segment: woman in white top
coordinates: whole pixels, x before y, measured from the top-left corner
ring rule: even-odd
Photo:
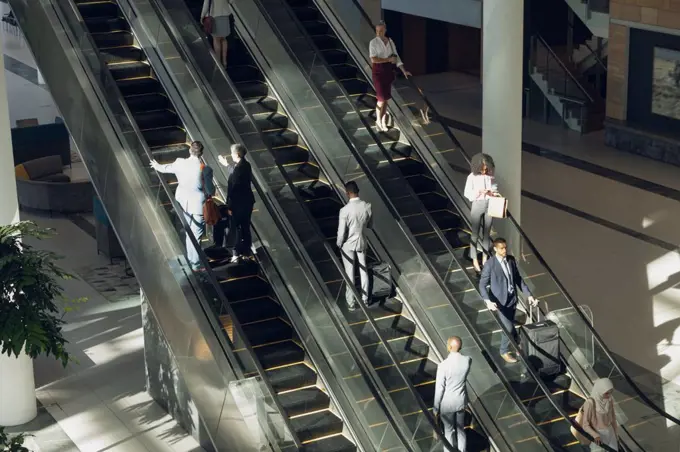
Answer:
[[[583,406],[583,415],[582,428],[595,439],[590,445],[590,451],[603,451],[602,444],[618,451],[617,426],[613,395],[613,385],[610,379],[606,378],[595,380],[591,393],[591,397],[587,399]]]
[[[227,63],[228,42],[227,38],[231,33],[230,17],[232,13],[230,0],[204,0],[201,15],[201,22],[204,26],[206,32],[212,36],[213,40],[213,47],[216,54],[220,59],[223,66],[226,67]],[[211,19],[206,21],[206,17]],[[210,21],[212,25],[207,25]]]
[[[491,248],[490,232],[493,218],[488,214],[488,197],[500,196],[494,176],[495,166],[492,158],[488,155],[480,153],[473,156],[471,160],[471,172],[467,178],[463,195],[472,203],[470,221],[472,229],[471,233],[470,254],[475,270],[479,273],[481,269],[478,259],[478,253],[484,250],[488,252]],[[483,253],[483,265],[486,261],[488,253]],[[480,228],[482,232],[480,240]]]
[[[376,37],[372,39],[369,45],[369,54],[372,65],[372,77],[376,93],[377,100],[376,117],[376,123],[379,130],[387,131],[388,127],[386,119],[386,103],[391,97],[391,92],[392,84],[395,78],[395,66],[401,70],[405,77],[412,75],[405,68],[403,63],[399,57],[394,42],[386,36],[386,26],[384,22],[380,22],[375,28],[376,32]]]

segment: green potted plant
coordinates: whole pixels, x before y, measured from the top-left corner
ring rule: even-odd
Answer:
[[[38,250],[25,243],[24,238],[44,239],[53,236],[54,230],[38,227],[34,222],[21,222],[0,227],[0,381],[4,383],[0,387],[0,425],[9,426],[26,423],[37,415],[35,388],[33,372],[33,359],[41,355],[52,356],[66,366],[72,358],[66,349],[67,341],[63,335],[64,314],[73,308],[64,297],[59,281],[71,279],[71,275],[60,269],[55,262],[60,258],[52,252]],[[77,299],[70,302],[81,302],[85,299]],[[58,304],[60,300],[65,302],[63,307]]]
[[[20,434],[13,436],[8,435],[4,430],[4,427],[0,427],[0,452],[30,452],[30,450],[23,445],[27,436],[31,435]]]

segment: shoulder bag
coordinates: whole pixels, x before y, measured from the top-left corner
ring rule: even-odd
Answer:
[[[214,200],[205,190],[205,182],[203,172],[205,165],[201,163],[201,174],[203,179],[202,184],[202,188],[205,198],[203,206],[203,212],[204,220],[207,225],[214,226],[220,219],[220,214],[219,209]]]
[[[213,4],[213,0],[209,0],[208,8],[208,12],[206,16],[202,19],[202,25],[205,32],[210,35],[213,32],[214,20],[213,16],[211,14]]]

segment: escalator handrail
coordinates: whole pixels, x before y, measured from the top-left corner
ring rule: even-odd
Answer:
[[[358,300],[362,298],[347,276],[344,272],[342,265],[339,261],[332,248],[323,237],[321,230],[309,212],[305,209],[303,209],[309,223],[314,230],[315,236],[323,245],[336,266],[339,269],[345,283],[351,287],[354,295]],[[416,400],[420,401],[415,390],[410,382],[401,369],[398,360],[389,347],[387,342],[378,329],[377,325],[363,305],[359,303],[362,310],[368,321],[372,326],[385,349],[395,363],[395,367],[411,392]],[[239,104],[242,107],[261,140],[271,154],[272,153],[271,146],[266,142],[253,117],[246,107],[245,103],[225,71],[220,64],[216,64],[225,80],[228,84]],[[238,142],[242,142],[238,133],[229,125],[231,122],[221,106],[217,107],[219,103],[214,101],[215,95],[210,96],[216,109],[222,120],[232,132],[235,136],[239,136]],[[374,372],[373,367],[369,362],[362,351],[357,351],[352,341],[345,338],[346,343],[353,344],[348,348],[354,352],[358,361],[367,368]],[[336,311],[332,309],[327,309],[336,325],[342,325],[337,329],[347,335],[349,335],[346,329],[346,320],[338,320]],[[378,397],[376,393],[376,399],[386,410],[392,418],[397,418],[402,416],[391,411],[399,412],[389,408],[390,403],[380,402],[382,394]],[[277,161],[276,165],[288,185],[293,186],[293,181],[285,170],[281,166]],[[408,435],[404,435],[401,431],[393,425],[394,430],[405,444],[409,444]],[[302,259],[305,266],[309,269],[313,268],[313,264],[308,261],[309,258],[303,253],[298,253]],[[269,209],[273,217],[279,221],[281,226],[285,223],[281,221],[281,214],[274,209]],[[304,205],[303,201],[295,190],[291,190],[299,204]],[[318,287],[325,287],[325,284],[320,283],[320,279],[314,271],[307,273],[316,275]],[[258,166],[253,166],[253,172],[259,174]],[[201,33],[203,39],[208,49],[206,37]],[[322,298],[326,301],[333,297],[327,296]],[[216,56],[211,52],[210,53],[216,62]],[[234,8],[233,13],[237,17],[237,12]],[[373,377],[372,372],[365,372]],[[381,387],[379,381],[375,386]],[[261,188],[254,184],[259,191]],[[288,231],[289,236],[294,232]],[[382,392],[387,392],[383,387]],[[322,289],[325,293],[328,289]],[[371,379],[377,380],[377,376]],[[177,40],[176,36],[172,37]],[[199,75],[201,71],[197,71]]]
[[[563,418],[587,438],[592,441],[592,437],[579,425],[570,418],[568,414],[559,406],[552,399],[550,390],[542,382],[539,376],[529,364],[528,359],[513,337],[508,334],[497,316],[493,315],[494,320],[502,333],[507,335],[514,346],[522,363],[532,377],[553,406]],[[377,179],[358,151],[334,116],[331,115],[345,141],[364,172],[371,181],[382,200],[401,225],[400,215],[381,187]],[[484,349],[480,337],[465,315],[461,313],[451,294],[427,257],[423,258],[424,251],[411,237],[410,231],[404,230],[404,232],[448,297],[452,305],[475,341],[480,346],[480,350]],[[528,411],[510,385],[504,374],[497,374],[520,411],[527,418],[538,437],[545,443],[550,444],[553,450],[565,450],[562,446],[556,445],[536,425]],[[418,203],[421,214],[425,216],[442,243],[459,267],[465,268],[456,257],[450,244],[423,205]],[[281,2],[286,7],[287,11],[308,44],[318,55],[323,55],[302,26],[298,19],[285,0]],[[394,166],[394,161],[372,129],[365,121],[355,105],[350,102],[355,112],[362,120],[384,156]],[[320,57],[329,74],[342,92],[344,97],[348,98],[348,94],[343,86],[328,67],[327,60],[322,56]],[[408,191],[411,196],[417,198],[409,184],[405,182]],[[478,288],[465,271],[466,278],[473,287]],[[283,42],[283,38],[275,27],[272,27]],[[492,367],[497,367],[495,363],[491,362]],[[377,234],[376,239],[380,240]]]
[[[612,354],[608,347],[587,318],[581,311],[571,296],[552,270],[514,217],[508,212],[508,218],[512,223],[514,227],[520,234],[538,260],[543,266],[565,297],[587,326],[601,348],[617,370],[636,393],[655,411],[659,414],[675,424],[680,425],[680,419],[676,418],[659,407],[641,390],[628,374],[622,368]],[[424,93],[417,85],[411,76],[408,81],[418,93],[433,114],[435,120],[442,117],[431,102]],[[446,134],[459,149],[467,162],[470,163],[470,157],[448,127],[439,119],[440,125]],[[374,27],[373,23],[368,15],[360,4],[358,0],[352,0],[355,5],[360,11],[362,16],[367,20],[370,25]],[[452,186],[455,186],[452,181]]]
[[[207,258],[198,241],[191,231],[183,215],[178,215],[182,229],[198,252],[200,262],[205,271],[208,281],[213,287],[221,305],[225,308],[232,320],[234,329],[238,335],[255,366],[261,380],[265,385],[270,397],[277,402],[274,392],[244,332],[224,294],[210,266]],[[136,137],[150,161],[154,158],[131,112],[117,86],[115,80],[108,69],[103,69],[99,75],[103,77],[105,82],[115,89],[116,99],[123,111]],[[240,381],[245,375],[244,369],[238,364],[238,360],[235,356],[232,342],[230,347],[225,344],[227,338],[220,328],[216,328],[214,315],[209,307],[203,305],[206,301],[201,297],[196,297],[202,301],[201,309],[206,313],[213,332],[218,337],[218,342],[228,358],[232,368]],[[86,38],[92,52],[102,63],[103,59],[88,29],[86,24],[73,0],[61,0],[68,3],[74,16],[81,26],[81,37]],[[182,208],[177,202],[169,186],[162,176],[159,176],[159,180],[169,198],[175,212],[181,212]],[[290,432],[296,447],[300,448],[302,444],[292,428]],[[91,70],[84,64],[86,72],[92,77]],[[118,133],[123,133],[118,130],[116,121],[111,121]],[[281,413],[285,412],[281,406],[276,407]],[[107,99],[105,94],[99,93],[102,99]],[[93,83],[94,87],[99,91],[99,86]],[[106,103],[103,103],[104,108],[108,110]]]

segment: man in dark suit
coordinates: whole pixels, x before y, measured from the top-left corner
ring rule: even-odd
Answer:
[[[493,241],[495,257],[489,259],[484,266],[481,275],[479,289],[488,309],[492,311],[498,311],[503,328],[517,340],[518,338],[514,323],[517,301],[517,289],[520,288],[527,298],[532,307],[537,305],[538,301],[534,298],[519,272],[515,258],[507,254],[507,244],[505,239],[499,237]],[[503,359],[509,363],[514,363],[518,360],[509,352],[510,339],[506,333],[501,336],[500,353]]]
[[[231,217],[231,227],[235,234],[235,246],[232,262],[239,262],[246,256],[251,256],[252,240],[250,226],[250,221],[255,200],[252,191],[251,183],[252,179],[252,170],[250,164],[245,160],[246,148],[240,144],[233,144],[231,148],[231,157],[234,162],[227,184],[227,206],[228,212]],[[231,166],[225,156],[219,156],[219,162],[225,166]]]

